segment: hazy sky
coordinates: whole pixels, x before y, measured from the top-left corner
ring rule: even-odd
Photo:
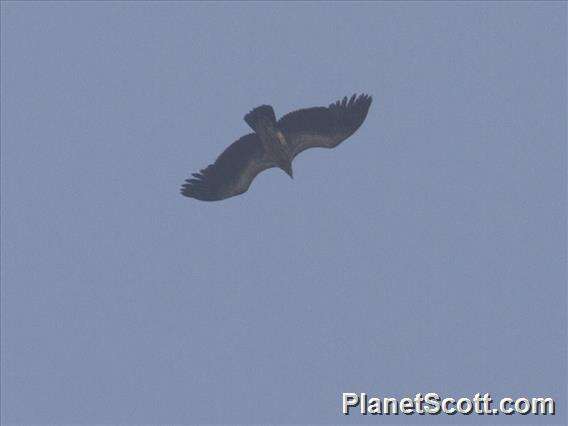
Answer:
[[[1,26],[2,250],[2,423],[362,422],[367,423],[566,423],[566,3],[293,3],[39,3],[3,2]],[[270,102],[279,116],[298,107],[325,105],[354,92],[372,93],[374,102],[362,128],[338,149],[305,151],[294,163],[294,181],[276,168],[261,174],[245,195],[214,204],[180,197],[179,186],[189,174],[209,164],[231,142],[249,131],[242,118],[254,106]],[[458,397],[490,392],[493,397],[552,396],[557,402],[557,417],[451,416],[344,417],[340,412],[342,391],[399,397],[429,392]]]

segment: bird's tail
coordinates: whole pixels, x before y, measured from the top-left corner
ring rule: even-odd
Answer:
[[[270,128],[274,128],[276,124],[276,119],[274,111],[272,107],[268,105],[263,105],[255,108],[247,114],[245,115],[244,119],[249,126],[256,132],[258,133],[264,129]]]

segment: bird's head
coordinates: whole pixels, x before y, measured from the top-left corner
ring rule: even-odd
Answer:
[[[288,161],[281,163],[279,167],[288,175],[293,179],[293,172],[292,165],[291,161]]]

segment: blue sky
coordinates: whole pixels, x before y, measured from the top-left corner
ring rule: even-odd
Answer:
[[[431,418],[341,416],[341,391],[401,397],[427,391],[457,397],[489,392],[494,396],[553,396],[560,412],[555,418],[438,416],[441,423],[566,422],[566,3],[166,3],[41,3],[3,2],[1,23],[2,293],[2,423],[153,423],[254,422],[321,423],[432,422]],[[259,175],[247,194],[215,204],[181,198],[178,187],[189,174],[209,164],[227,145],[249,131],[242,118],[254,105],[272,104],[278,116],[301,107],[324,105],[356,92],[373,94],[374,102],[362,129],[335,150],[309,150],[295,160],[293,181],[276,168]]]

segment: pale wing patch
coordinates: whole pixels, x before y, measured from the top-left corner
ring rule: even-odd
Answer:
[[[287,142],[285,137],[281,131],[277,131],[276,134],[276,136],[278,140],[283,146],[287,146]]]

